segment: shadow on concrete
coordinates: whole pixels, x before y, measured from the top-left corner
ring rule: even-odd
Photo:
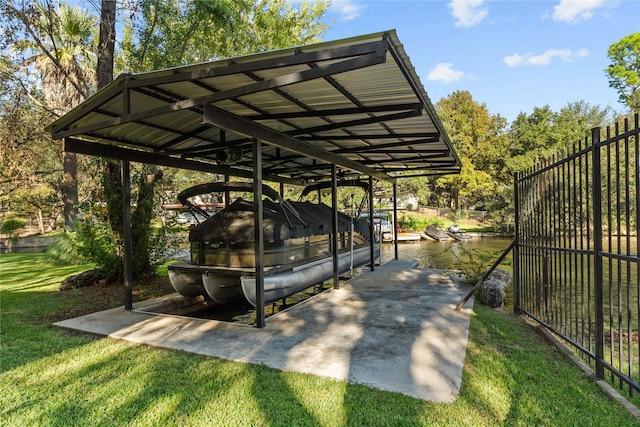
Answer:
[[[459,391],[467,342],[471,301],[460,313],[454,310],[455,305],[469,291],[467,287],[444,271],[414,269],[415,262],[408,260],[394,260],[369,273],[363,274],[343,284],[341,289],[324,292],[269,318],[264,329],[238,324],[168,315],[154,315],[137,311],[129,312],[119,308],[57,323],[59,327],[74,329],[125,340],[247,363],[264,365],[284,371],[293,371],[357,383],[430,401],[453,402]],[[181,297],[172,294],[168,299]]]

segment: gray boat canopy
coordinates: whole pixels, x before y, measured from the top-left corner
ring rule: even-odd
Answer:
[[[394,30],[357,37],[140,74],[121,74],[115,80],[50,126],[54,138],[64,138],[66,151],[243,177],[252,178],[252,139],[258,139],[265,145],[262,150],[263,178],[269,181],[302,184],[330,180],[332,164],[339,168],[339,177],[347,179],[363,175],[393,182],[400,176],[420,176],[460,172],[461,163],[441,122]]]

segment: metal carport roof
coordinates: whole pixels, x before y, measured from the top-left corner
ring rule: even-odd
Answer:
[[[137,74],[123,74],[83,103],[49,126],[54,138],[65,138],[65,150],[74,152],[252,178],[252,139],[257,139],[265,144],[262,150],[263,179],[279,182],[305,183],[331,179],[331,164],[337,165],[341,177],[365,175],[393,182],[400,176],[417,176],[459,172],[461,164],[428,96],[396,35],[395,30],[363,36],[176,68]]]

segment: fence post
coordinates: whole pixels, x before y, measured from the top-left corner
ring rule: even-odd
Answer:
[[[514,181],[514,227],[515,231],[513,253],[513,265],[514,305],[514,313],[519,315],[521,302],[520,299],[520,270],[519,247],[519,213],[518,174],[514,173],[513,177]]]
[[[604,317],[603,292],[602,223],[602,199],[601,176],[600,135],[600,127],[592,128],[592,180],[594,235],[594,273],[596,324],[596,376],[602,380],[604,377]]]

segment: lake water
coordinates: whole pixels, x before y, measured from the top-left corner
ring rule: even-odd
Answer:
[[[508,247],[512,240],[511,238],[479,237],[464,241],[429,241],[403,242],[398,244],[398,250],[399,258],[406,259],[418,259],[420,268],[459,269],[460,260],[468,261],[468,253],[477,254],[492,255],[492,260],[497,259],[504,250]],[[381,258],[382,264],[391,260],[395,257],[393,244],[386,243],[382,245]]]

